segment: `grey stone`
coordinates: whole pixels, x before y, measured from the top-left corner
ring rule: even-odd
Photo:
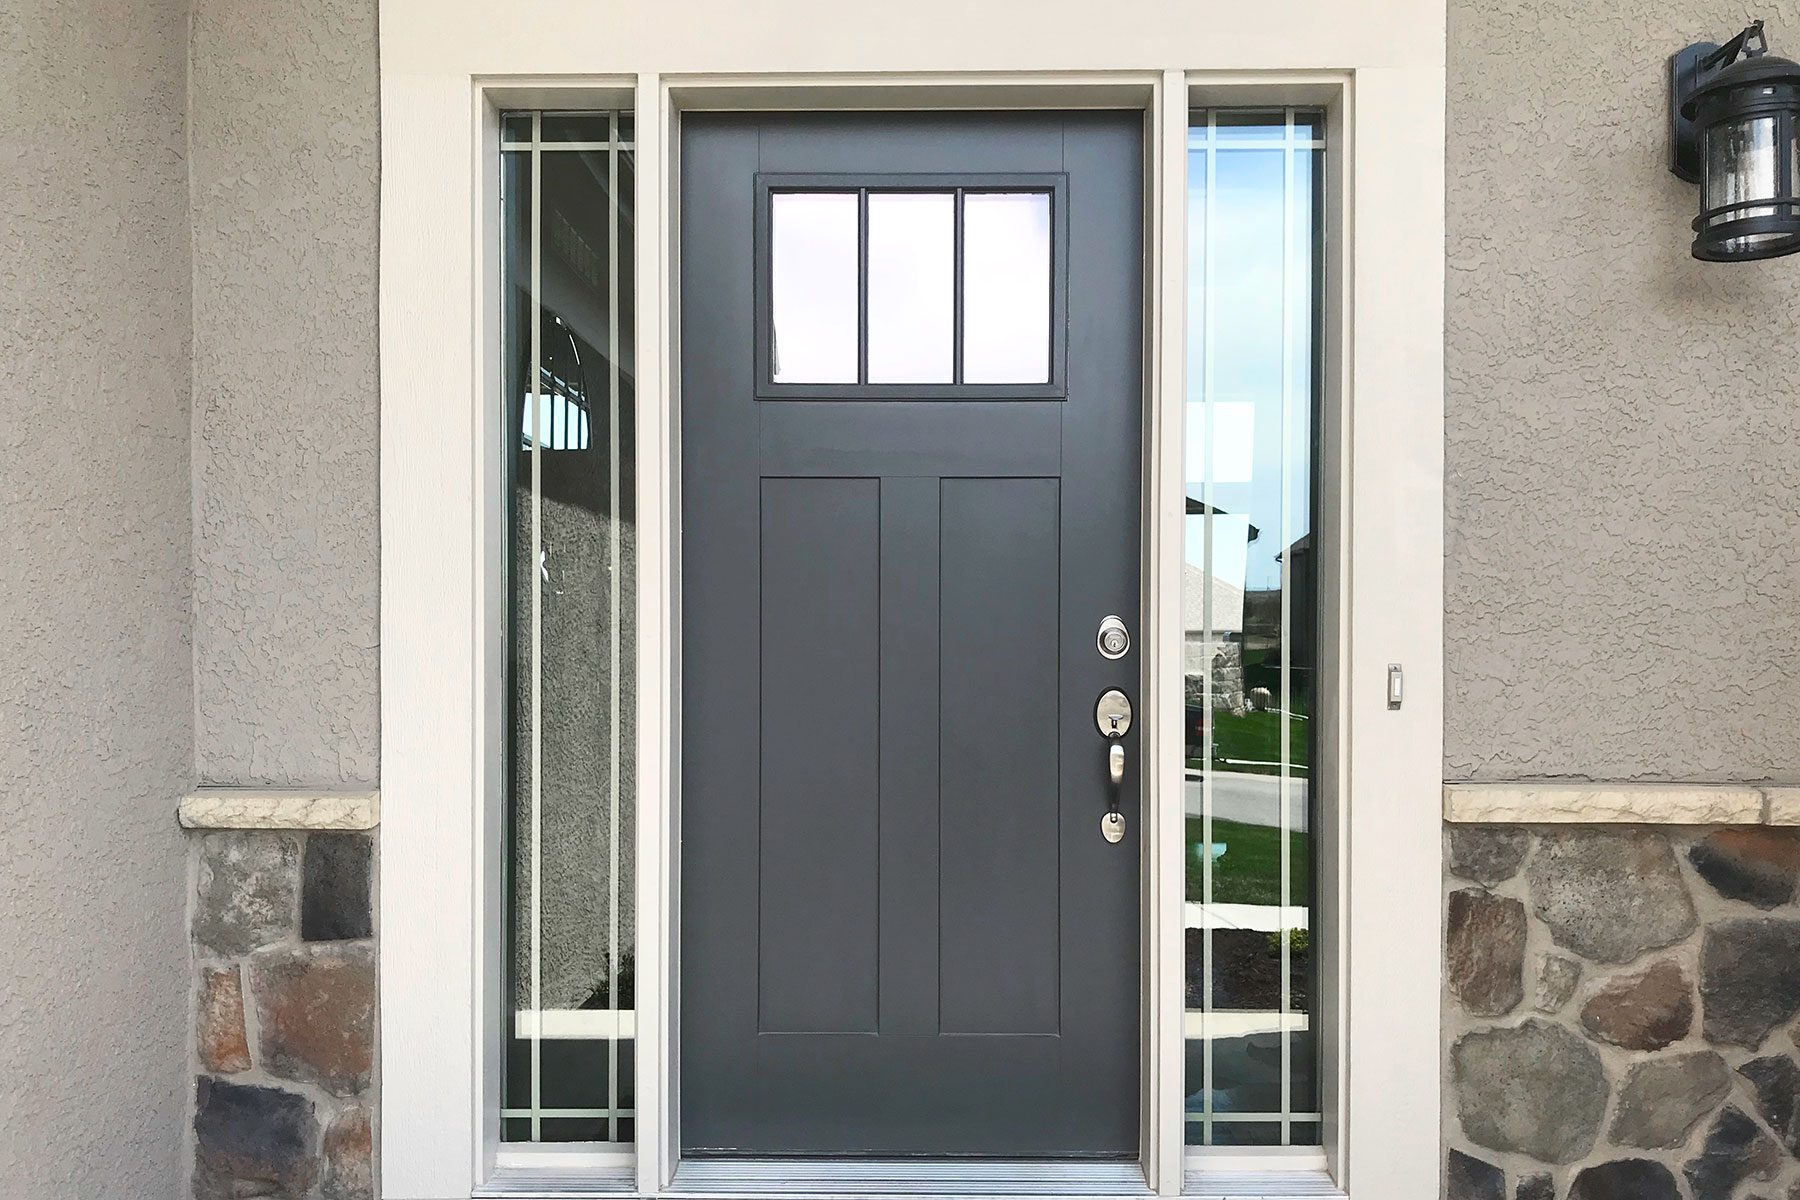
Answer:
[[[304,1096],[272,1087],[236,1084],[203,1076],[198,1079],[195,1118],[194,1200],[238,1200],[243,1197],[264,1195],[301,1196],[311,1187],[317,1175],[319,1136],[313,1102]]]
[[[1557,944],[1602,963],[1626,963],[1648,950],[1666,947],[1687,937],[1696,927],[1695,911],[1669,843],[1661,834],[1645,831],[1618,831],[1584,829],[1544,833],[1527,869],[1535,913],[1548,927]]]
[[[1540,958],[1534,997],[1534,1008],[1546,1014],[1560,1011],[1573,994],[1581,979],[1581,965],[1575,960],[1546,952]]]
[[[1707,929],[1702,946],[1700,980],[1704,1034],[1709,1041],[1758,1048],[1771,1030],[1791,1020],[1800,1010],[1800,922],[1768,919],[1721,920]]]
[[[286,834],[255,831],[230,831],[207,834],[200,840],[197,888],[193,917],[193,937],[198,943],[223,956],[239,956],[290,935],[295,927],[299,847],[295,838]]]
[[[1515,1193],[1515,1200],[1555,1200],[1555,1187],[1553,1177],[1547,1173],[1538,1173],[1522,1176],[1518,1181]]]
[[[1469,1014],[1498,1017],[1511,1011],[1523,1000],[1523,971],[1527,926],[1526,912],[1520,901],[1477,889],[1466,889],[1453,892],[1448,900],[1446,926],[1446,977],[1451,990]]]
[[[1731,1088],[1730,1073],[1723,1059],[1713,1051],[1698,1052],[1646,1060],[1634,1065],[1622,1086],[1611,1130],[1611,1140],[1625,1146],[1645,1148],[1671,1148],[1681,1145],[1698,1122],[1721,1103]]]
[[[304,851],[300,917],[301,937],[307,941],[362,939],[372,936],[371,885],[372,840],[365,833],[320,832],[309,835]]]
[[[1575,1178],[1568,1195],[1568,1200],[1681,1200],[1675,1177],[1662,1163],[1639,1159],[1623,1159],[1585,1168]]]
[[[1505,1179],[1503,1171],[1498,1167],[1452,1148],[1448,1153],[1447,1160],[1445,1200],[1505,1200]]]
[[[1800,829],[1736,827],[1718,830],[1691,846],[1688,857],[1699,875],[1722,896],[1768,909],[1793,901],[1800,878]]]
[[[1792,1155],[1800,1158],[1800,1066],[1784,1054],[1751,1060],[1737,1069],[1753,1086],[1762,1117]]]
[[[1781,1152],[1772,1139],[1757,1126],[1754,1120],[1735,1107],[1729,1106],[1720,1112],[1708,1134],[1700,1154],[1686,1163],[1683,1168],[1694,1200],[1730,1200],[1738,1185],[1746,1179],[1772,1180],[1781,1166]]]
[[[1589,998],[1581,1011],[1581,1024],[1591,1035],[1625,1048],[1644,1051],[1658,1050],[1686,1036],[1692,1027],[1694,1011],[1692,988],[1679,963],[1663,959],[1638,972],[1611,978]]]
[[[1453,1046],[1451,1055],[1457,1106],[1463,1130],[1474,1143],[1494,1150],[1519,1152],[1548,1163],[1570,1163],[1584,1156],[1592,1148],[1608,1101],[1609,1084],[1597,1050],[1578,1035],[1565,1027],[1533,1018],[1514,1028],[1498,1028],[1465,1034]]]
[[[1450,826],[1447,837],[1448,847],[1447,859],[1450,871],[1457,876],[1487,885],[1503,882],[1516,874],[1530,847],[1530,832],[1524,829],[1489,826]]]

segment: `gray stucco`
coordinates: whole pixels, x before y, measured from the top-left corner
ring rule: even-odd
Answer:
[[[378,133],[376,16],[374,0],[308,0],[286,5],[196,0],[192,10],[192,222],[193,230],[196,771],[202,783],[310,786],[375,783],[378,771],[378,417],[376,316]]]
[[[1456,0],[1450,5],[1448,193],[1446,775],[1456,780],[1570,776],[1611,779],[1800,780],[1800,543],[1795,523],[1800,412],[1791,382],[1800,259],[1727,267],[1690,259],[1687,229],[1698,193],[1665,170],[1663,61],[1672,50],[1706,35],[1721,40],[1744,23],[1745,9],[1716,0],[1582,0],[1547,7],[1532,0]],[[1800,51],[1800,2],[1761,4],[1776,52]]]
[[[0,1168],[1,1192],[21,1200],[140,1200],[179,1192],[185,1119],[188,970],[184,924],[185,850],[172,813],[191,772],[188,225],[185,151],[185,6],[177,0],[0,0],[0,160],[6,163],[0,208],[0,554],[0,808]]]

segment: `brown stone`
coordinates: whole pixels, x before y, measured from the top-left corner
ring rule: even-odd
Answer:
[[[1662,960],[1637,973],[1613,977],[1591,996],[1581,1010],[1581,1024],[1592,1035],[1630,1050],[1658,1050],[1686,1036],[1693,1025],[1694,1005],[1691,986],[1682,968],[1675,961]]]
[[[376,994],[376,972],[372,948],[367,945],[336,944],[327,947],[269,950],[251,959],[252,990],[258,1015],[260,1056],[266,1071],[291,1080],[314,1083],[338,1095],[360,1095],[368,1086],[372,1069]]]
[[[1800,829],[1736,827],[1717,830],[1694,844],[1689,851],[1689,859],[1703,879],[1725,898],[1743,901],[1767,910],[1793,901],[1800,879]]]
[[[253,1066],[245,1030],[243,997],[240,970],[235,966],[203,969],[198,1009],[197,1047],[204,1069],[215,1074],[231,1074],[247,1070]]]
[[[323,1144],[325,1175],[320,1190],[321,1200],[374,1200],[371,1116],[367,1108],[359,1105],[350,1107],[339,1113],[324,1135]]]
[[[1450,894],[1446,926],[1446,974],[1452,992],[1471,1015],[1500,1016],[1512,1011],[1523,999],[1523,972],[1527,924],[1524,906],[1518,901],[1478,889],[1463,889]]]

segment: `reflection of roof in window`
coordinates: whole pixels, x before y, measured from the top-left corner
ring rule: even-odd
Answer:
[[[1192,563],[1183,563],[1182,604],[1184,629],[1191,637],[1210,628],[1212,635],[1242,633],[1244,626],[1244,590],[1218,575],[1211,576],[1201,567]],[[1205,607],[1209,589],[1211,597],[1210,625]]]
[[[1197,515],[1226,516],[1231,515],[1223,510],[1190,496],[1186,496],[1186,515]],[[1259,536],[1259,528],[1253,524],[1248,524],[1248,542],[1255,542]]]

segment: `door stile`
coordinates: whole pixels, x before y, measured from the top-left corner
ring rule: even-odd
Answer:
[[[1146,142],[1146,376],[1143,628],[1146,634],[1141,670],[1147,720],[1142,767],[1146,784],[1144,858],[1144,1095],[1142,1164],[1148,1186],[1159,1195],[1180,1196],[1184,1184],[1185,1112],[1183,841],[1184,837],[1182,626],[1181,593],[1184,524],[1185,255],[1187,84],[1183,71],[1164,71],[1155,89]]]

